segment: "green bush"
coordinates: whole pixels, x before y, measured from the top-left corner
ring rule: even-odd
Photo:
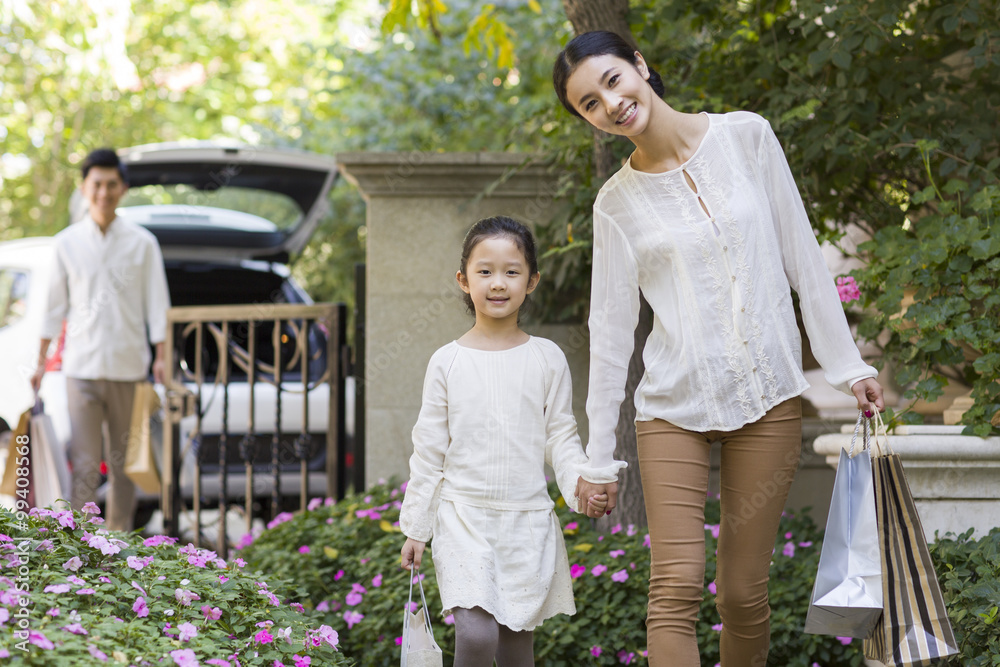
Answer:
[[[994,528],[989,534],[977,541],[971,539],[972,529],[957,537],[940,538],[929,546],[940,579],[949,615],[960,651],[959,655],[953,658],[946,664],[967,667],[994,666],[1000,664],[1000,616],[997,609],[1000,604],[1000,528]]]
[[[399,551],[404,539],[397,526],[402,489],[383,484],[363,496],[354,496],[337,503],[313,501],[311,511],[282,517],[239,553],[249,565],[275,577],[294,581],[293,596],[316,615],[316,622],[329,625],[339,632],[341,650],[365,666],[398,664],[403,609],[408,595],[408,573],[399,569]],[[577,615],[551,618],[535,631],[536,664],[547,666],[645,664],[645,624],[649,563],[646,531],[628,526],[618,527],[609,534],[598,534],[587,520],[570,512],[552,487],[573,573]],[[802,629],[818,561],[821,533],[807,516],[783,516],[771,571],[772,649],[769,664],[784,667],[856,667],[861,666],[860,641],[804,634]],[[696,630],[704,666],[718,664],[719,618],[714,606],[715,549],[719,511],[718,500],[709,499],[706,509],[706,590]],[[440,602],[428,549],[422,570],[436,636],[449,665],[454,642],[453,625],[439,620]]]
[[[213,552],[188,545],[178,549],[173,539],[160,536],[148,538],[103,530],[95,505],[90,504],[81,512],[41,510],[14,513],[0,508],[0,655],[8,665],[93,665],[105,662],[126,665],[226,666],[231,665],[348,665],[352,662],[337,650],[337,637],[332,629],[315,626],[299,605],[282,603],[288,593],[271,579],[251,575],[238,559],[228,564]]]

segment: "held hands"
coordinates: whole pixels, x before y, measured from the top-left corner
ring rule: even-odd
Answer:
[[[851,390],[857,399],[858,403],[858,409],[863,411],[866,417],[874,417],[873,405],[880,412],[885,411],[885,406],[882,386],[873,378],[868,378],[858,381],[852,385]]]
[[[617,504],[617,482],[608,484],[594,484],[580,477],[577,484],[576,491],[578,510],[584,513],[591,518],[597,518],[605,514],[610,514]],[[586,508],[582,506],[581,499],[587,498]]]
[[[425,542],[418,541],[408,537],[401,550],[401,568],[407,570],[419,569],[422,561],[422,557],[425,547]]]

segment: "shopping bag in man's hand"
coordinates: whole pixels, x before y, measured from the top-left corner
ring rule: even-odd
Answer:
[[[805,625],[805,633],[864,638],[873,629],[883,610],[882,576],[871,463],[868,421],[860,413],[850,451],[841,450],[816,579]],[[856,437],[863,421],[865,436],[862,448],[855,453]]]
[[[422,576],[413,570],[410,577],[409,598],[404,611],[404,618],[401,653],[401,667],[441,667],[443,663],[442,652],[435,640],[430,622],[428,609],[422,585]],[[413,587],[414,579],[418,583],[422,605],[415,614],[411,612]]]

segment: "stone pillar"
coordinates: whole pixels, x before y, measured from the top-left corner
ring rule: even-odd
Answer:
[[[926,539],[933,541],[935,532],[960,534],[971,528],[975,529],[974,537],[981,537],[1000,524],[1000,437],[981,438],[962,434],[963,426],[933,425],[904,425],[896,428],[888,437],[889,447],[901,456],[905,474],[919,514]],[[841,448],[849,448],[854,424],[842,427],[842,432],[819,436],[814,443],[815,452],[826,456],[829,464],[836,468]]]
[[[366,484],[393,477],[401,481],[408,477],[408,460],[412,450],[410,433],[418,414],[426,365],[435,349],[461,336],[475,321],[467,312],[454,275],[459,267],[462,241],[469,227],[484,216],[507,215],[532,226],[552,219],[558,208],[555,173],[531,155],[506,153],[429,153],[415,152],[344,152],[336,157],[345,178],[358,187],[367,203],[367,323],[367,366],[361,379],[366,389]],[[568,356],[574,380],[574,405],[582,436],[586,442],[585,413],[588,344],[585,326],[528,326],[528,332],[556,340]],[[539,289],[547,288],[544,274]]]

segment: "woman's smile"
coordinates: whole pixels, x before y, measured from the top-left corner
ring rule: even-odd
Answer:
[[[618,118],[615,122],[618,125],[627,125],[635,116],[637,109],[637,104],[633,101]]]

